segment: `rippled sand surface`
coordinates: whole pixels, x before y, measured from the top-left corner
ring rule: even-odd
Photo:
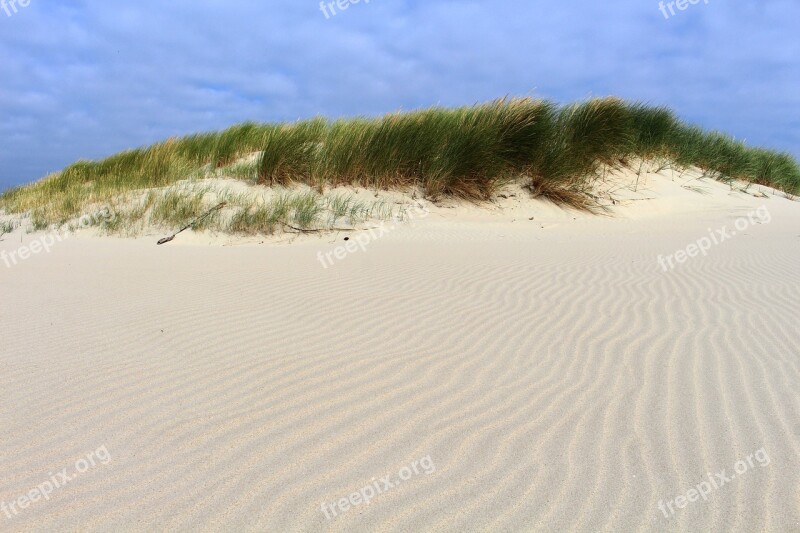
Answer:
[[[316,255],[335,246],[323,240],[260,246],[154,246],[151,241],[74,239],[8,270],[0,263],[0,502],[16,502],[15,512],[0,512],[1,531],[534,531],[800,531],[800,205],[778,198],[729,197],[718,187],[708,209],[676,214],[583,218],[542,225],[538,220],[451,222],[435,215],[409,229],[391,233],[324,269]],[[758,223],[665,273],[656,257],[672,254],[762,205],[769,206],[770,223]],[[21,509],[19,499],[66,468],[69,482]],[[375,489],[368,506],[351,493],[368,494]]]

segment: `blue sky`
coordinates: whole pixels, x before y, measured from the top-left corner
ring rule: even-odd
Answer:
[[[751,143],[800,153],[800,2],[789,0],[702,0],[666,20],[655,0],[612,0],[454,2],[441,0],[370,0],[326,18],[317,0],[213,0],[61,1],[30,0],[30,5],[0,15],[0,188],[35,180],[80,158],[99,158],[176,135],[219,129],[244,120],[279,121],[322,115],[332,117],[375,114],[427,106],[470,104],[508,95],[545,97],[560,102],[610,94],[670,106],[687,120],[728,132]]]

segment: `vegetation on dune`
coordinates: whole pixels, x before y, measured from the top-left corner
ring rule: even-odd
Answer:
[[[13,232],[17,228],[17,223],[12,221],[7,221],[5,222],[0,222],[0,238],[2,238],[5,234]]]
[[[148,228],[157,228],[165,231],[182,227],[193,220],[192,229],[243,235],[272,234],[279,230],[299,232],[323,230],[340,226],[349,229],[368,220],[387,220],[393,217],[404,218],[408,206],[390,204],[382,200],[363,201],[350,194],[335,193],[321,194],[312,189],[290,190],[279,186],[269,189],[235,192],[220,185],[209,185],[202,182],[182,183],[161,189],[151,189],[141,194],[119,198],[106,207],[113,216],[94,218],[90,224],[108,232],[132,236]],[[215,206],[225,207],[218,209],[208,209]],[[67,225],[72,230],[73,223]]]
[[[666,108],[627,103],[615,98],[601,98],[562,107],[546,101],[527,99],[505,99],[482,105],[451,109],[435,108],[381,117],[331,121],[319,118],[288,124],[244,123],[220,132],[194,135],[114,155],[102,161],[80,161],[36,183],[7,191],[0,196],[0,207],[11,213],[30,212],[39,223],[62,223],[85,212],[89,206],[110,201],[135,191],[169,186],[181,180],[219,176],[232,177],[267,186],[306,184],[322,192],[325,187],[350,184],[383,189],[412,186],[419,187],[433,200],[447,195],[474,200],[489,199],[499,186],[510,181],[523,181],[534,194],[582,208],[590,203],[586,193],[600,169],[628,165],[634,159],[658,160],[679,167],[699,166],[710,177],[726,180],[735,179],[771,186],[791,194],[800,194],[800,167],[790,155],[748,146],[728,136],[685,124]],[[155,223],[179,223],[203,205],[183,205],[174,198],[147,206]],[[235,227],[269,226],[280,214],[255,205],[237,215]]]

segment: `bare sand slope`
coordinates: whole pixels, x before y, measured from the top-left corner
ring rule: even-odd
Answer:
[[[668,206],[619,208],[616,217],[523,216],[524,206],[510,220],[454,218],[444,211],[389,233],[324,269],[316,253],[334,250],[329,237],[282,245],[155,247],[152,240],[99,240],[74,237],[9,269],[0,263],[0,494],[2,531],[240,530],[245,531],[800,531],[800,205],[779,198],[759,199],[714,185],[711,194],[690,196]],[[666,272],[657,261],[726,226],[737,234]],[[735,221],[763,205],[770,215],[737,232]],[[5,251],[18,247],[18,235],[0,243]]]

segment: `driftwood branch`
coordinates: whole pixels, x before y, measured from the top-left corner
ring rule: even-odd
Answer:
[[[282,222],[282,225],[295,231],[301,233],[312,233],[325,232],[342,231],[346,232],[359,231],[363,231],[358,228],[315,228],[309,229],[299,228],[284,222]]]
[[[177,235],[190,228],[213,213],[213,212],[218,211],[226,206],[226,202],[222,202],[209,210],[204,214],[191,222],[175,233],[168,237],[163,238],[158,241],[156,245],[162,245],[172,241]]]

